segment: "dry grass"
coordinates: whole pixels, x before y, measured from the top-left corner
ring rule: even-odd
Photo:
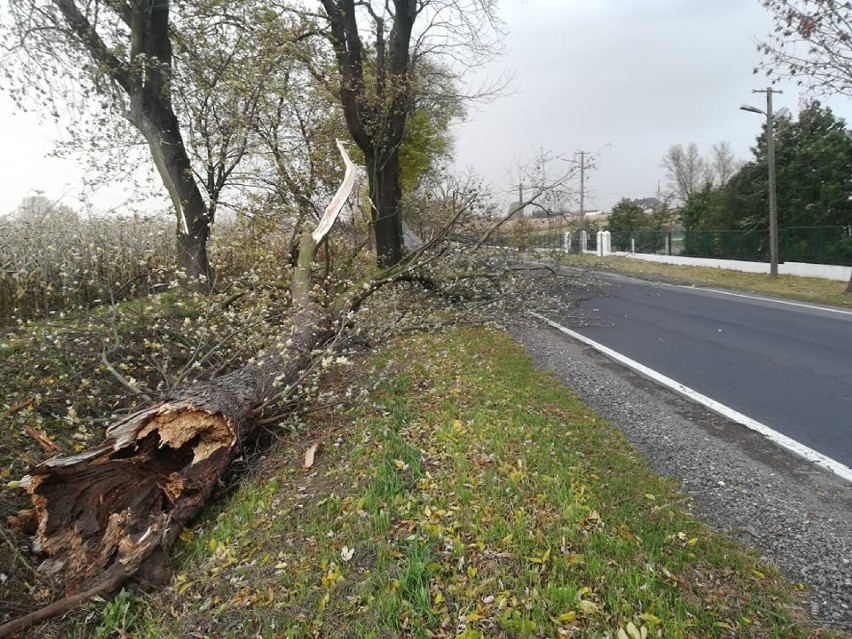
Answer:
[[[39,223],[28,220],[0,219],[0,325],[14,320],[48,316],[145,295],[168,282],[173,268],[174,239],[170,225],[158,219],[132,218],[80,220],[73,218]]]

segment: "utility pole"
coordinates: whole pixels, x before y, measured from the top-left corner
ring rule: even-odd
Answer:
[[[778,275],[779,250],[778,241],[778,222],[776,188],[776,174],[774,146],[774,122],[772,97],[774,93],[780,94],[784,91],[774,89],[770,86],[765,89],[754,89],[751,93],[765,93],[767,102],[766,111],[766,133],[768,168],[769,208],[770,264],[770,277],[775,279]]]
[[[585,210],[584,206],[585,198],[585,180],[586,160],[585,160],[587,152],[581,150],[575,154],[580,155],[580,228],[585,230]]]

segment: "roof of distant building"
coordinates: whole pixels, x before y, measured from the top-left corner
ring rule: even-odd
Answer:
[[[646,198],[634,199],[633,202],[638,205],[644,209],[655,209],[660,208],[664,205],[662,201],[655,197],[650,197]]]

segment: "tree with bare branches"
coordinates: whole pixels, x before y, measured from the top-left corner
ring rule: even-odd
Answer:
[[[685,148],[680,144],[672,146],[667,152],[663,159],[662,164],[666,171],[670,187],[676,199],[682,204],[688,203],[689,199],[707,185],[708,181],[712,180],[709,174],[707,163],[700,153],[696,144],[692,143]]]
[[[740,163],[736,159],[729,143],[725,141],[713,145],[711,149],[711,156],[708,163],[710,172],[712,176],[712,183],[717,186],[725,186],[732,177],[736,174],[740,167]]]
[[[837,0],[762,0],[762,4],[770,13],[773,23],[773,31],[757,48],[766,57],[761,67],[773,80],[791,76],[802,85],[819,93],[852,96],[852,68],[848,65],[852,54],[852,6],[848,2]]]

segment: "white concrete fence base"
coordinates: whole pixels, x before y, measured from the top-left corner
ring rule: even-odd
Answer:
[[[755,273],[769,273],[769,263],[719,259],[635,253],[635,239],[631,237],[631,252],[613,252],[611,231],[600,231],[596,233],[597,246],[595,251],[588,251],[588,231],[582,230],[577,233],[564,231],[562,250],[568,253],[572,252],[574,241],[578,242],[580,252],[594,254],[600,257],[613,255],[648,261],[680,265],[689,265]],[[779,274],[827,279],[848,282],[852,276],[852,267],[831,265],[790,262],[779,263]],[[669,238],[666,237],[666,254],[670,251]]]
[[[611,245],[611,232],[607,231],[597,231],[597,249],[596,254],[600,257],[608,256],[612,254]]]
[[[769,263],[717,259],[662,255],[627,253],[620,252],[616,255],[647,261],[681,265],[688,265],[754,273],[769,273]],[[779,274],[826,279],[840,281],[849,281],[852,274],[852,267],[831,265],[790,262],[779,263]]]

